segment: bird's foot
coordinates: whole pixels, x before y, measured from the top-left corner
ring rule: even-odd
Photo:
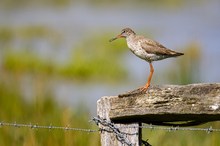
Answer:
[[[150,85],[151,84],[147,84],[144,86],[139,88],[140,92],[146,92]]]
[[[144,86],[139,88],[132,91],[129,91],[125,93],[121,94],[118,95],[119,98],[127,97],[131,96],[135,96],[146,93],[147,90],[150,85],[145,86],[147,85]]]

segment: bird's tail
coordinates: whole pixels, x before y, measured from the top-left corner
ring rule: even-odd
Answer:
[[[173,51],[172,54],[173,57],[177,57],[185,54],[183,53]]]
[[[177,53],[176,56],[180,56],[185,54],[184,53],[176,52]]]

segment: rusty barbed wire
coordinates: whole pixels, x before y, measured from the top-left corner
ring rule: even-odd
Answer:
[[[212,128],[212,126],[211,126],[207,128],[190,127],[181,127],[177,126],[167,127],[154,125],[148,124],[144,124],[141,126],[124,126],[119,128],[140,128],[144,129],[157,130],[163,130],[171,132],[172,131],[204,131],[208,133],[208,134],[212,132],[220,132],[220,129],[216,128]]]
[[[76,131],[90,133],[101,132],[105,132],[114,133],[116,137],[123,145],[134,146],[134,144],[129,141],[127,137],[129,135],[138,135],[138,133],[130,133],[122,132],[121,129],[132,128],[137,128],[155,130],[163,130],[171,132],[174,131],[203,131],[209,133],[207,134],[214,132],[220,132],[220,129],[218,128],[212,128],[212,126],[208,127],[208,128],[188,127],[177,127],[179,126],[174,127],[160,126],[149,124],[143,124],[139,126],[120,126],[120,127],[114,123],[113,123],[109,120],[103,119],[99,117],[93,117],[91,121],[95,122],[98,126],[102,125],[104,127],[100,128],[100,127],[96,129],[82,128],[78,128],[66,126],[53,126],[52,124],[48,125],[28,124],[23,124],[15,122],[14,123],[6,122],[0,122],[0,128],[5,127],[23,128],[38,129],[58,130],[71,131]],[[144,141],[142,139],[142,141],[144,145],[150,146],[150,144],[146,141],[148,140]]]
[[[116,127],[115,124],[110,121],[108,121],[105,119],[103,119],[99,117],[93,117],[93,119],[92,119],[97,125],[101,124],[103,126],[107,127],[108,129],[107,131],[109,131],[113,132],[116,136],[117,140],[121,142],[123,144],[125,144],[129,146],[134,146],[134,144],[133,144],[127,139],[127,135],[138,135],[138,133],[132,133],[134,134],[129,133],[125,133],[120,131],[119,127]],[[106,131],[106,130],[106,128],[105,128],[100,131]]]
[[[15,122],[13,123],[4,122],[0,122],[0,127],[13,127],[20,128],[24,127],[22,128],[38,129],[43,129],[54,130],[52,129],[57,130],[73,131],[78,131],[90,133],[98,132],[101,130],[99,129],[93,129],[79,128],[75,128],[67,126],[55,126],[51,125],[47,126],[46,125],[30,124],[32,123],[28,124],[20,124]]]
[[[100,128],[96,129],[78,128],[66,126],[53,126],[52,124],[48,125],[42,125],[34,124],[30,123],[28,124],[13,122],[0,122],[0,128],[3,127],[12,127],[23,128],[40,129],[48,129],[50,130],[55,129],[69,131],[67,130],[74,131],[91,132],[91,133],[96,132],[104,131],[111,132],[115,132],[108,128],[106,129]],[[144,123],[140,126],[127,126],[115,127],[118,128],[122,129],[125,128],[138,128],[154,130],[163,130],[171,132],[172,131],[203,131],[208,133],[215,132],[220,132],[220,128],[212,128],[212,126],[211,126],[207,128],[189,127],[181,127],[175,126],[177,127],[171,126],[173,127],[168,126],[164,127],[165,126],[160,126],[149,124],[144,124]],[[94,117],[89,121],[93,121],[97,124],[104,120],[99,117]],[[114,123],[113,123],[109,121],[105,123],[107,127],[114,127]],[[128,134],[130,133],[126,133],[124,134]],[[135,134],[137,133],[132,133]]]
[[[204,131],[208,133],[208,134],[212,132],[220,132],[220,129],[216,129],[211,126],[207,128],[189,127],[177,127],[179,126],[173,127],[169,127],[159,126],[148,124],[143,124],[140,126],[121,126],[119,127],[117,126],[113,123],[112,122],[105,119],[103,119],[99,117],[93,117],[93,121],[98,125],[101,125],[105,127],[104,129],[101,129],[101,131],[105,131],[114,133],[115,134],[117,139],[123,144],[125,144],[129,146],[133,146],[134,144],[131,143],[127,138],[128,135],[138,135],[138,133],[124,133],[119,129],[134,128],[148,129],[153,130],[165,130],[170,132],[173,131]],[[148,140],[142,140],[142,144],[146,146],[152,146],[146,141]],[[109,130],[106,130],[107,129]]]

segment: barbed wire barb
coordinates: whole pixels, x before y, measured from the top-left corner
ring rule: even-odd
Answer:
[[[114,124],[110,121],[105,120],[107,119],[102,119],[99,117],[93,117],[93,121],[98,125],[100,124],[101,125],[105,127],[107,127],[103,129],[104,128],[100,128],[103,130],[101,131],[106,131],[107,128],[111,130],[109,131],[112,131],[116,136],[117,140],[121,142],[123,144],[125,144],[129,146],[134,146],[134,144],[133,144],[127,139],[127,135],[130,133],[121,132],[119,128],[120,127],[116,127],[115,124]]]

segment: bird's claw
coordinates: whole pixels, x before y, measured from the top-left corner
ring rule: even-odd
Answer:
[[[144,86],[139,88],[140,92],[146,92],[148,88],[150,85],[146,85],[148,86]]]

